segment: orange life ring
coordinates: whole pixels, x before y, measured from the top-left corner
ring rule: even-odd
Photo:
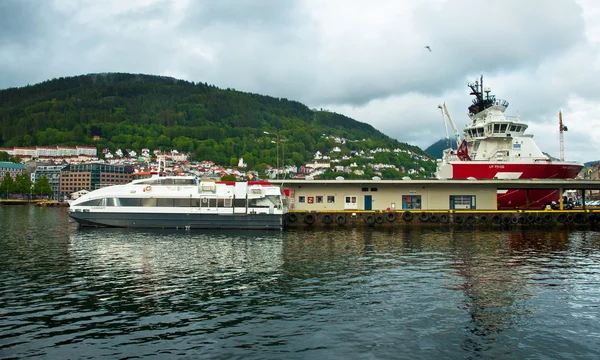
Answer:
[[[152,187],[149,185],[145,187],[144,191],[148,192],[151,191]]]

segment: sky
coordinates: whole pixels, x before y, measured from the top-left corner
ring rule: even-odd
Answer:
[[[0,0],[0,89],[25,86],[50,79],[91,73],[122,72],[170,76],[180,79],[300,101],[310,107],[337,112],[371,125],[388,136],[424,149],[446,135],[438,104],[445,102],[454,121],[461,131],[468,122],[467,110],[472,98],[466,85],[483,75],[485,85],[499,98],[510,102],[506,115],[519,116],[542,150],[556,157],[560,155],[558,112],[562,111],[563,121],[569,130],[564,135],[565,160],[585,162],[600,160],[600,2],[592,0],[219,0]]]

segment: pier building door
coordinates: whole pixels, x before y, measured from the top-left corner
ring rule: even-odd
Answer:
[[[372,210],[372,195],[364,195],[364,210]]]

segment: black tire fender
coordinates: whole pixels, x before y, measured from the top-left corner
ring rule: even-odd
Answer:
[[[394,222],[396,219],[396,213],[394,212],[389,212],[386,214],[386,218],[388,222]]]
[[[307,224],[313,224],[315,220],[315,216],[312,214],[308,214],[304,215],[304,222]]]

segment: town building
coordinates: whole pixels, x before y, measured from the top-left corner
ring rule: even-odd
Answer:
[[[0,180],[1,182],[4,178],[5,174],[8,172],[13,180],[17,175],[28,172],[26,170],[26,166],[23,164],[19,164],[8,162],[0,162]]]
[[[38,165],[35,170],[32,177],[32,182],[35,183],[43,176],[46,176],[51,187],[53,192],[52,199],[58,199],[60,194],[60,180],[61,170],[67,165]]]
[[[133,178],[132,174],[134,170],[132,166],[128,165],[118,165],[99,163],[83,163],[81,164],[70,164],[63,168],[60,174],[60,196],[63,198],[70,197],[70,194],[82,190],[92,191],[103,187],[131,182]]]

